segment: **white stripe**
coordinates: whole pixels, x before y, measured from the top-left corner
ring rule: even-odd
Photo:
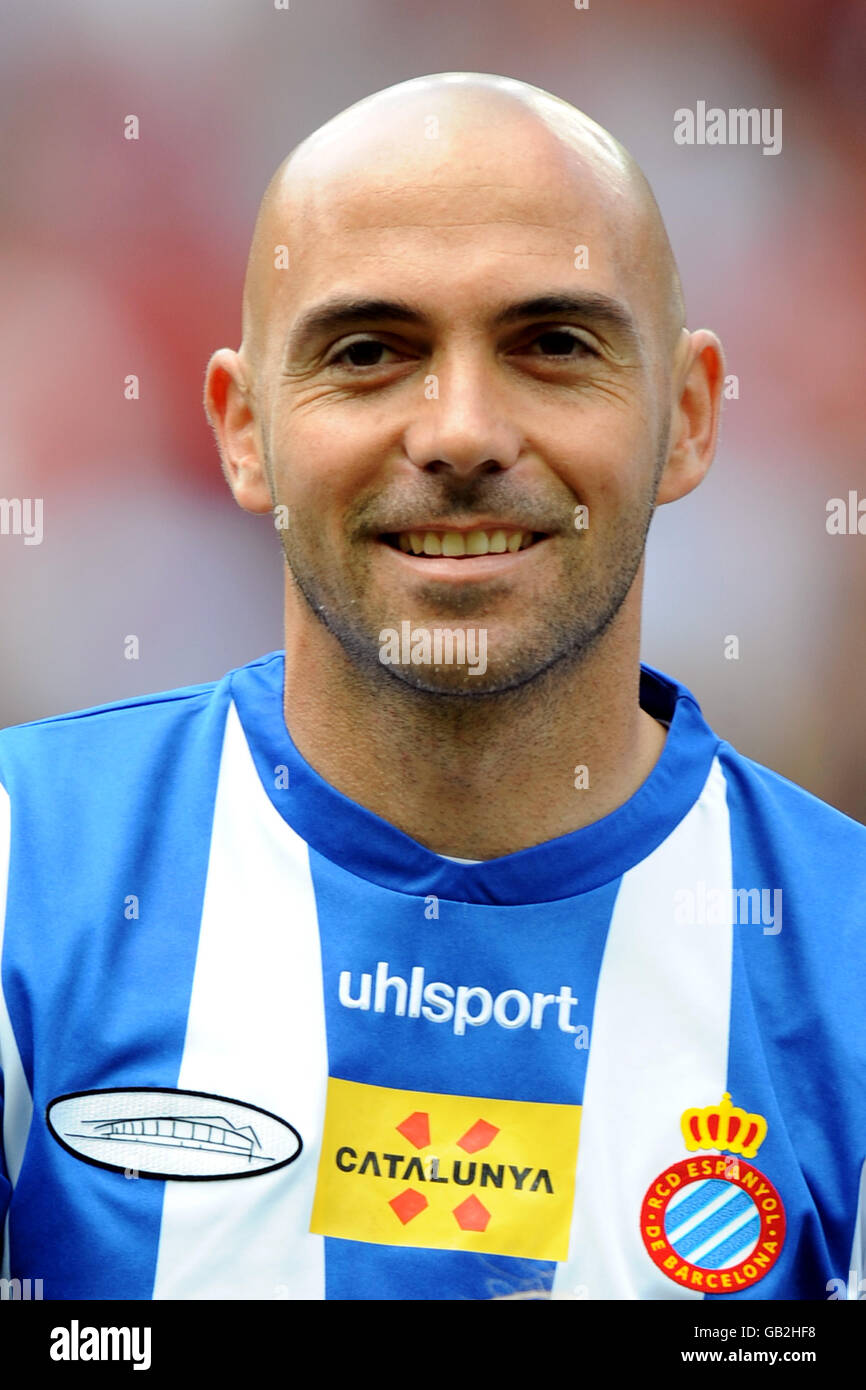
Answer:
[[[857,1217],[856,1219],[847,1280],[847,1298],[859,1301],[866,1293],[866,1161],[861,1168]]]
[[[32,1118],[33,1108],[32,1097],[27,1083],[0,978],[0,1067],[3,1071],[5,1096],[3,1110],[3,1147],[7,1172],[14,1188],[20,1172]],[[6,789],[0,786],[0,963],[3,958],[10,849],[11,827],[10,799]],[[8,1213],[4,1225],[2,1264],[0,1268],[3,1277],[10,1278],[10,1241]],[[24,1278],[31,1274],[26,1270]]]
[[[709,1179],[703,1179],[683,1187],[671,1198],[666,1207],[666,1215],[670,1216],[680,1205],[696,1196],[703,1187],[707,1186]]]
[[[207,883],[179,1088],[208,1092],[260,1106],[288,1121],[300,1132],[304,1148],[300,1157],[283,1169],[238,1180],[166,1183],[154,1299],[320,1299],[324,1297],[324,1241],[308,1232],[320,1150],[327,1070],[327,1054],[317,917],[307,846],[278,814],[262,786],[234,705],[229,708],[217,791]]]
[[[675,1244],[739,1195],[740,1190],[731,1184],[728,1188],[689,1218],[674,1230],[669,1232],[667,1238],[671,1244]]]
[[[649,1257],[640,1234],[640,1208],[649,1183],[686,1155],[679,1122],[684,1109],[718,1103],[726,1089],[732,956],[730,829],[723,772],[716,758],[699,799],[676,829],[652,854],[623,877],[612,917],[597,989],[583,1108],[569,1260],[557,1268],[553,1297],[603,1299],[703,1299],[703,1293],[675,1284]],[[674,919],[675,893],[701,882],[722,887],[728,921],[723,925],[680,925]]]
[[[688,1258],[691,1263],[700,1264],[703,1257],[724,1243],[742,1227],[756,1218],[757,1212],[753,1206],[743,1211],[725,1226],[715,1233],[704,1243],[691,1252]],[[743,1257],[739,1252],[749,1243],[753,1244],[757,1242],[757,1237],[752,1242],[744,1241],[734,1258],[728,1262],[727,1267],[740,1262]]]

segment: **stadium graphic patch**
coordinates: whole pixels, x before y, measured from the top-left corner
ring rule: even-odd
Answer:
[[[46,1118],[50,1133],[66,1151],[92,1165],[151,1179],[197,1181],[247,1177],[286,1166],[297,1158],[303,1148],[300,1135],[288,1122],[252,1104],[206,1093],[172,1089],[122,1087],[76,1092],[55,1098],[47,1105]]]
[[[580,1122],[579,1106],[458,1096],[386,1088],[330,1078],[327,1105],[311,1232],[378,1244],[472,1251],[558,1261],[567,1259]]]
[[[710,1150],[710,1155],[678,1161],[662,1172],[646,1191],[641,1210],[641,1235],[650,1258],[673,1281],[694,1290],[712,1294],[735,1293],[759,1281],[776,1264],[785,1238],[785,1212],[780,1196],[771,1182],[750,1162],[768,1132],[765,1118],[733,1106],[728,1092],[717,1106],[685,1110],[680,1125],[688,1151]]]

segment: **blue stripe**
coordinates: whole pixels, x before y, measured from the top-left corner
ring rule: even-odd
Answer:
[[[503,1256],[377,1245],[325,1238],[326,1298],[330,1300],[415,1300],[438,1301],[484,1300],[536,1292],[547,1296],[552,1287],[556,1263]]]
[[[861,982],[866,974],[866,935],[863,931],[863,904],[866,899],[866,857],[862,827],[773,772],[739,755],[724,742],[719,749],[731,822],[733,882],[735,889],[781,890],[783,911],[781,932],[753,923],[735,926],[727,1085],[734,1103],[766,1117],[769,1134],[751,1162],[773,1182],[784,1204],[789,1231],[780,1257],[770,1272],[743,1293],[707,1297],[826,1300],[830,1280],[849,1267],[866,1121],[861,1058],[866,1050]],[[805,1103],[804,1097],[826,1097],[828,1077],[832,1077],[832,1097],[824,1106]]]
[[[42,1278],[45,1299],[147,1299],[152,1297],[165,1184],[95,1168],[64,1151],[48,1132],[44,1112],[49,1101],[65,1092],[126,1086],[175,1087],[179,1076],[203,900],[217,773],[228,699],[228,685],[193,689],[7,730],[0,737],[0,773],[13,805],[9,896],[2,970],[11,1020],[35,1106],[27,1157],[10,1206],[11,1276]],[[124,916],[130,894],[139,900],[139,919]]]
[[[727,1240],[700,1260],[701,1268],[718,1269],[732,1262],[735,1256],[745,1257],[745,1253],[759,1237],[761,1226],[760,1219],[756,1211],[754,1218],[738,1230]]]
[[[745,1193],[740,1192],[721,1208],[710,1215],[689,1233],[676,1242],[674,1247],[683,1257],[688,1257],[690,1253],[706,1243],[714,1234],[720,1231],[745,1210],[754,1205]],[[699,1263],[703,1265],[705,1260],[701,1259]]]
[[[556,1003],[546,1007],[541,1028],[503,1028],[494,1020],[456,1035],[452,1023],[395,1014],[397,991],[390,988],[387,1012],[345,1007],[338,1001],[340,972],[349,971],[351,998],[362,998],[362,975],[374,977],[378,961],[388,962],[389,975],[410,982],[412,966],[423,965],[426,981],[484,987],[494,997],[508,989],[556,996],[565,984],[580,1001],[563,1022],[591,1025],[597,978],[619,882],[575,901],[507,907],[438,901],[438,918],[427,917],[425,898],[361,882],[312,850],[310,859],[319,917],[330,1075],[348,1080],[393,1088],[515,1100],[577,1105],[583,1100],[588,1050],[574,1048],[575,1035],[562,1029]],[[359,1289],[378,1299],[491,1298],[491,1288],[510,1293],[551,1286],[554,1264],[501,1256],[392,1247],[329,1238],[326,1249],[326,1283],[328,1299],[357,1298]],[[538,1133],[538,1167],[544,1166],[544,1133]]]
[[[723,1189],[730,1189],[730,1184],[720,1179],[712,1179],[700,1185],[697,1191],[686,1197],[672,1210],[669,1205],[665,1215],[665,1230],[668,1235],[692,1216],[720,1195]]]
[[[603,949],[619,885],[618,880],[580,899],[512,908],[438,900],[436,918],[427,917],[427,899],[360,882],[312,850],[310,856],[320,927],[330,1075],[344,1079],[395,1088],[562,1104],[581,1104],[589,1050],[574,1048],[575,1035],[559,1025],[590,1025]],[[561,1019],[557,1003],[547,1004],[540,1027],[504,1027],[493,1020],[455,1035],[453,1022],[396,1015],[396,988],[389,989],[385,1012],[342,1006],[339,1001],[340,973],[349,972],[351,997],[360,998],[363,974],[375,978],[378,962],[387,962],[389,976],[409,981],[413,966],[422,965],[426,986],[438,982],[484,988],[494,997],[512,988],[531,998],[533,994],[556,995],[564,985],[580,1000]]]

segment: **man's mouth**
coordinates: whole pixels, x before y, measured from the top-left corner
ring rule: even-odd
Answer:
[[[385,533],[379,538],[385,543],[415,556],[457,558],[512,553],[525,549],[545,538],[544,534],[509,526],[467,530],[429,529]]]

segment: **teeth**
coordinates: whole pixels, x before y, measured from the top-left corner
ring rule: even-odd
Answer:
[[[401,533],[397,537],[399,548],[405,552],[418,555],[454,557],[510,553],[526,548],[532,543],[532,532],[522,531],[507,532],[501,528],[490,531],[474,530],[467,533],[452,531],[442,533],[433,531]]]

